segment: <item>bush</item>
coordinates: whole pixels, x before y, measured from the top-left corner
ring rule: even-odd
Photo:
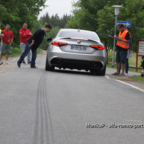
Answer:
[[[14,56],[21,55],[21,51],[20,47],[12,47],[11,50],[12,54],[11,52],[11,56]]]

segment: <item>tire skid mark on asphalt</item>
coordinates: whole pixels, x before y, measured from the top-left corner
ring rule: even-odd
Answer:
[[[54,136],[53,131],[52,122],[49,108],[47,96],[47,92],[46,81],[47,74],[43,74],[40,79],[38,86],[37,94],[36,107],[36,113],[35,126],[34,137],[33,144],[55,144]]]
[[[44,82],[44,87],[45,91],[44,89],[45,95],[44,103],[45,113],[45,117],[47,113],[46,121],[48,121],[48,117],[49,119],[49,123],[50,127],[48,125],[48,123],[46,123],[47,129],[48,131],[48,128],[50,128],[51,138],[51,139],[53,142],[53,144],[55,143],[54,139],[53,128],[51,116],[48,102],[47,93],[46,81],[46,77],[48,75],[44,74],[46,75],[45,77],[44,75],[45,84]]]

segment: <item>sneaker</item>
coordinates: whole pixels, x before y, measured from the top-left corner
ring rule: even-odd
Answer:
[[[120,73],[116,72],[111,75],[120,75],[118,74]]]
[[[37,67],[35,66],[31,66],[31,68],[36,68],[37,70]]]
[[[17,65],[20,69],[20,63],[17,62]]]
[[[121,73],[120,76],[125,76],[125,73]]]
[[[126,76],[128,76],[128,73],[125,73]]]
[[[3,61],[1,61],[0,64],[1,66],[3,63]]]
[[[4,63],[8,64],[8,61],[7,61]]]
[[[26,62],[25,61],[21,62],[26,65]]]

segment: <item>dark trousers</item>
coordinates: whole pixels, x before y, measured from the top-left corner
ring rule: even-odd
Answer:
[[[18,62],[20,65],[24,59],[28,54],[30,51],[31,49],[32,53],[31,66],[31,67],[35,67],[35,62],[37,55],[37,49],[33,49],[33,47],[29,47],[30,43],[28,41],[26,44],[25,50],[22,54]]]
[[[126,62],[125,72],[128,74],[129,66],[129,61],[127,57]],[[121,64],[120,66],[120,71],[121,69]]]

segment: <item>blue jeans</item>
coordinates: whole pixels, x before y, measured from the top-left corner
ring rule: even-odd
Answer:
[[[21,54],[25,51],[26,43],[22,43],[20,44],[21,48]],[[27,62],[31,62],[30,57],[31,53],[29,51],[27,58]],[[24,60],[23,59],[23,61],[24,61]]]
[[[128,74],[129,66],[129,61],[127,57],[126,62],[125,72]],[[121,70],[121,64],[120,66],[120,72]]]
[[[18,62],[20,65],[24,59],[28,54],[30,51],[31,50],[32,50],[32,54],[31,67],[35,67],[35,62],[37,55],[37,49],[33,49],[33,47],[29,47],[30,43],[28,41],[26,44],[25,50],[20,57],[20,58]]]

